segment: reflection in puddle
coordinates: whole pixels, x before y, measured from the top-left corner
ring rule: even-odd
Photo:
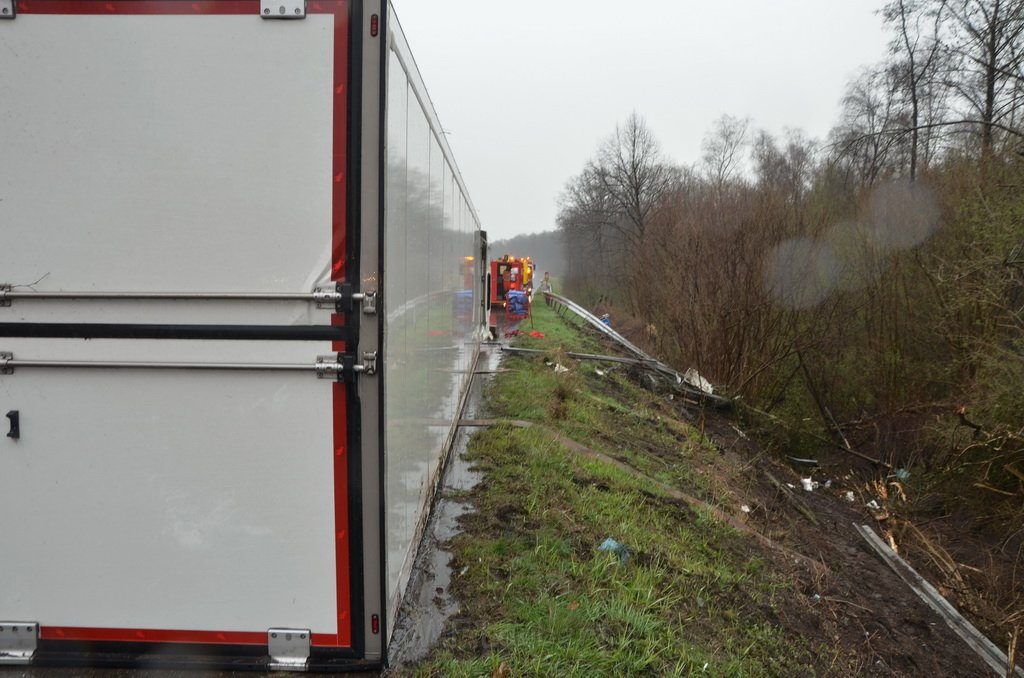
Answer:
[[[450,565],[451,553],[443,548],[449,540],[459,533],[458,518],[472,511],[472,506],[451,498],[474,488],[483,479],[483,473],[473,470],[464,457],[472,430],[460,428],[454,439],[452,453],[445,469],[440,492],[417,555],[411,579],[399,616],[389,650],[391,667],[396,667],[423,659],[440,638],[449,619],[458,612],[458,604],[450,594],[453,575]],[[474,379],[462,418],[475,418],[484,416],[481,394],[492,376],[481,375]],[[501,358],[497,346],[481,350],[477,370],[484,372],[496,370]]]

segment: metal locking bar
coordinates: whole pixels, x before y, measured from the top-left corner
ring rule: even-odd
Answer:
[[[165,370],[210,370],[233,371],[275,371],[292,372],[315,371],[316,366],[312,364],[292,363],[260,363],[192,362],[132,361],[88,361],[66,360],[30,360],[16,359],[9,353],[0,353],[0,374],[12,374],[18,369],[40,368],[59,369],[142,369]]]
[[[351,381],[359,374],[375,375],[377,368],[377,352],[364,352],[361,363],[356,363],[356,357],[351,354],[341,353],[319,356],[314,363],[258,363],[125,361],[35,360],[16,359],[11,352],[0,352],[0,375],[11,375],[20,369],[133,369],[166,370],[233,371],[301,372],[310,372],[322,379],[334,379],[340,381]]]
[[[334,289],[317,288],[310,292],[251,293],[247,292],[121,292],[99,291],[43,291],[15,290],[10,284],[0,284],[0,306],[10,306],[13,300],[47,301],[52,300],[152,301],[311,301],[316,303],[317,308],[334,309],[341,314],[353,312],[357,301],[361,303],[364,314],[374,314],[377,310],[377,291],[355,292],[351,283],[338,283]]]
[[[177,300],[188,301],[192,300],[207,301],[319,301],[318,290],[313,292],[251,293],[245,292],[119,292],[97,291],[31,291],[15,290],[9,285],[0,285],[0,305],[10,305],[10,300],[95,300],[118,301],[158,301]]]

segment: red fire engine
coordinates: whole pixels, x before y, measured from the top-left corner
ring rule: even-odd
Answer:
[[[492,307],[505,307],[507,294],[510,290],[519,290],[531,294],[533,286],[534,265],[530,257],[515,257],[507,254],[498,259],[490,261],[490,294]]]

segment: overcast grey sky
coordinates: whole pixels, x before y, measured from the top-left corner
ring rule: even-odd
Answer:
[[[754,128],[780,133],[787,127],[799,128],[822,140],[837,118],[844,85],[863,68],[883,59],[888,39],[875,12],[885,0],[649,0],[640,4],[618,0],[550,0],[546,2],[495,2],[491,0],[394,0],[398,15],[475,204],[491,240],[555,228],[556,200],[567,180],[579,172],[604,138],[634,110],[644,117],[670,158],[685,165],[699,161],[702,138],[722,114],[752,118]]]

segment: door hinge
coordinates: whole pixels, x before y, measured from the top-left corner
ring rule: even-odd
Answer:
[[[305,0],[261,0],[260,14],[263,19],[304,19],[306,15]]]
[[[37,649],[39,625],[34,622],[0,622],[0,664],[29,664]]]
[[[306,629],[274,628],[268,630],[268,653],[270,657],[270,668],[275,670],[294,671],[308,671],[308,663],[310,655],[311,631]]]
[[[0,375],[8,375],[13,374],[14,368],[10,366],[10,363],[13,359],[13,353],[7,352],[0,352]]]
[[[7,294],[12,290],[11,285],[7,284],[0,284],[0,307],[7,307],[11,306],[11,301]],[[5,0],[0,0],[1,5]]]
[[[378,292],[373,291],[355,292],[351,283],[338,283],[333,290],[318,288],[314,289],[314,297],[318,308],[334,308],[336,312],[341,314],[354,312],[357,302],[361,303],[363,314],[370,315],[377,313]]]
[[[356,375],[361,374],[371,376],[377,374],[377,352],[363,352],[361,364],[356,362],[356,356],[345,353],[317,356],[316,371],[318,378],[325,379],[333,379],[346,382],[354,381]]]
[[[0,19],[14,19],[17,11],[17,0],[0,0]]]

